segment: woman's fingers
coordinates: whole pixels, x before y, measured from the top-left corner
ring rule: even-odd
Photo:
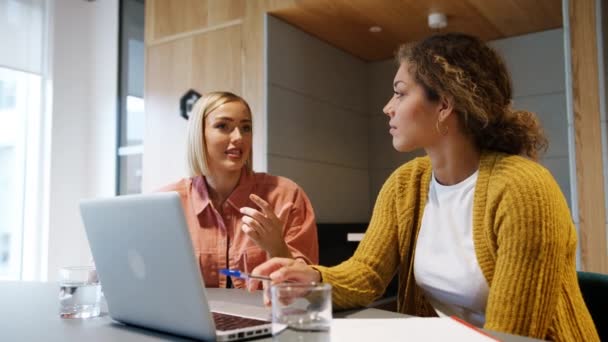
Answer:
[[[248,207],[242,207],[241,209],[240,207],[240,212],[244,215],[243,218],[248,217],[249,217],[257,221],[263,225],[267,225],[270,224],[271,220],[258,210]]]
[[[300,259],[293,260],[293,262],[282,267],[269,274],[269,276],[271,279],[272,283],[279,283],[287,281],[304,282],[318,282],[317,276],[317,272]]]
[[[264,227],[269,227],[273,225],[282,227],[286,220],[290,211],[293,206],[293,203],[287,203],[280,209],[278,214],[275,214],[271,206],[265,201],[255,194],[251,194],[250,197],[251,200],[261,208],[261,212],[253,208],[247,207],[240,208],[240,212],[244,215],[248,216],[257,221]]]
[[[268,203],[258,196],[252,193],[249,197],[253,202],[261,208],[263,213],[266,217],[270,218],[275,215],[272,209]]]
[[[267,228],[263,226],[257,221],[253,219],[250,217],[244,216],[242,219],[243,223],[251,228],[256,231],[261,235],[265,234],[267,232]]]
[[[251,273],[252,275],[263,276],[268,276],[275,271],[281,268],[294,262],[294,259],[284,258],[272,258],[254,268]],[[248,290],[253,291],[257,289],[261,280],[250,279]]]
[[[241,230],[248,236],[255,241],[259,241],[260,237],[259,233],[254,229],[248,225],[247,224],[244,224],[241,226]]]

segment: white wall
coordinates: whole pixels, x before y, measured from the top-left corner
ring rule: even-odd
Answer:
[[[367,101],[368,78],[366,63],[311,36],[269,15],[267,19],[268,145],[268,169],[270,173],[290,178],[303,187],[310,198],[317,217],[317,222],[365,222],[369,220],[368,124]]]
[[[112,196],[115,191],[116,118],[118,42],[118,0],[90,1],[56,0],[51,2],[52,24],[50,77],[52,81],[52,115],[48,244],[48,280],[56,279],[58,270],[61,266],[90,264],[91,256],[78,208],[79,200],[86,197]]]

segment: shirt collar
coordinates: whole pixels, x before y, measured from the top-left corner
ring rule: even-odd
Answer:
[[[248,196],[251,194],[255,184],[255,176],[253,172],[243,168],[237,185],[226,201],[230,205],[237,210],[247,205],[251,202]],[[192,179],[192,188],[193,208],[196,215],[199,215],[211,202],[209,198],[208,188],[204,176],[197,176]]]

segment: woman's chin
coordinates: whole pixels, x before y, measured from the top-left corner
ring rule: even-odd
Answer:
[[[402,142],[394,141],[393,139],[393,145],[394,149],[398,152],[405,153],[413,151],[416,148],[407,144]]]
[[[398,152],[408,152],[408,146],[402,142],[400,141],[395,141],[393,138],[393,148]]]
[[[228,172],[239,171],[243,168],[245,164],[244,162],[240,160],[236,161],[232,160],[228,160],[224,163],[223,164],[223,169],[227,171]]]

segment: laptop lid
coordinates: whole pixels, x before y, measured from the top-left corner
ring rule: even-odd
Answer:
[[[132,195],[81,201],[80,208],[91,250],[112,318],[125,323],[204,340],[235,340],[239,334],[232,336],[223,332],[218,335],[208,303],[200,269],[194,253],[179,195],[175,191],[140,195]]]

